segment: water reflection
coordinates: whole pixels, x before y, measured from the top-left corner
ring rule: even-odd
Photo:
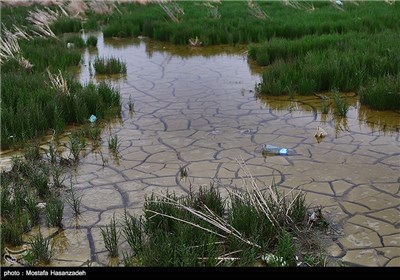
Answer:
[[[358,124],[360,131],[364,131],[366,127],[373,133],[377,132],[385,134],[391,134],[400,132],[400,112],[394,111],[381,111],[373,110],[359,103],[358,98],[354,93],[341,93],[349,107],[346,117],[338,116],[335,112],[335,105],[333,101],[329,96],[329,93],[312,96],[298,96],[291,98],[286,96],[282,97],[269,97],[257,95],[257,98],[271,110],[277,111],[295,113],[304,116],[311,114],[323,124],[328,125],[332,124],[336,132],[336,138],[341,132],[350,131],[349,124],[354,131],[354,124]]]

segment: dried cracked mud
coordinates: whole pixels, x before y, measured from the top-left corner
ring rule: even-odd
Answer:
[[[77,266],[91,263],[98,266],[117,265],[116,260],[108,258],[101,235],[100,228],[106,225],[113,216],[121,220],[125,208],[131,214],[141,214],[145,196],[155,192],[173,191],[186,194],[191,186],[207,185],[213,182],[225,193],[225,187],[241,188],[243,174],[237,162],[243,160],[260,186],[271,184],[273,177],[280,188],[289,190],[296,187],[307,192],[307,201],[314,206],[323,206],[326,215],[337,230],[337,237],[327,249],[331,256],[348,266],[400,266],[400,147],[399,142],[400,112],[374,112],[359,105],[356,97],[348,96],[350,107],[347,118],[336,119],[331,112],[326,115],[321,114],[321,99],[317,96],[294,99],[260,99],[254,96],[254,87],[260,80],[260,70],[248,64],[243,48],[220,47],[191,49],[143,40],[103,40],[100,33],[97,53],[85,52],[85,64],[80,75],[82,82],[91,79],[87,65],[97,55],[118,57],[127,62],[127,76],[111,79],[122,93],[122,119],[103,130],[102,141],[103,156],[109,160],[104,166],[99,153],[90,152],[81,161],[73,177],[76,187],[83,193],[82,206],[83,212],[78,219],[73,218],[71,210],[66,206],[64,220],[65,230],[57,237],[58,251],[51,265]],[[293,149],[295,154],[287,156],[263,156],[260,149],[264,143]],[[117,134],[121,144],[118,161],[109,154],[107,139]],[[329,134],[318,143],[313,135],[319,124]],[[188,171],[188,178],[181,179],[179,171],[182,166]],[[129,96],[134,103],[135,112],[130,113],[128,108]],[[128,249],[127,244],[121,243],[120,253]]]

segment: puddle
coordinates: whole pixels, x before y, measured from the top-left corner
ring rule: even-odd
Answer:
[[[322,96],[271,98],[257,98],[253,89],[260,81],[261,69],[249,64],[245,55],[246,47],[211,47],[193,48],[149,41],[145,39],[104,40],[100,33],[97,52],[86,50],[79,78],[83,82],[105,78],[121,89],[122,99],[122,121],[111,124],[102,134],[102,149],[108,150],[107,138],[117,134],[120,144],[118,161],[109,160],[104,167],[98,153],[90,153],[81,160],[74,178],[76,188],[82,192],[82,213],[77,222],[72,216],[72,211],[66,206],[64,224],[69,244],[81,244],[66,248],[52,265],[65,265],[89,259],[95,265],[116,265],[113,260],[108,259],[99,229],[110,221],[114,214],[121,220],[125,208],[132,214],[141,214],[145,195],[166,190],[187,194],[190,185],[197,186],[215,182],[225,194],[224,186],[242,187],[241,171],[236,160],[244,160],[259,186],[271,184],[273,177],[282,189],[300,188],[306,191],[308,202],[316,206],[323,205],[328,217],[342,232],[330,254],[350,264],[380,266],[389,265],[400,258],[399,225],[400,147],[399,143],[400,113],[391,111],[377,112],[360,105],[353,93],[345,98],[350,106],[345,118],[336,117],[332,106],[327,114],[322,114]],[[117,57],[127,62],[127,74],[123,76],[97,77],[89,69],[89,64],[97,55]],[[294,149],[295,154],[288,156],[263,156],[261,151],[264,144]],[[366,250],[379,255],[375,262],[358,257]],[[319,142],[313,135],[319,125],[328,135]],[[129,97],[134,103],[135,112],[129,113]],[[120,248],[120,261],[126,246],[125,242]],[[181,178],[182,167],[187,171],[187,177]],[[74,251],[84,256],[76,259]]]

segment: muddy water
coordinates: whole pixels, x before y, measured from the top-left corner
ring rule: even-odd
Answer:
[[[144,197],[152,192],[173,191],[186,194],[191,186],[207,185],[213,182],[225,193],[225,186],[241,188],[243,183],[237,160],[243,160],[260,187],[269,184],[274,177],[280,188],[289,190],[296,187],[307,192],[307,200],[314,206],[322,206],[337,231],[337,237],[327,250],[331,256],[349,265],[385,266],[400,265],[400,149],[399,140],[400,112],[375,112],[359,105],[356,97],[350,93],[346,99],[350,106],[346,118],[334,118],[334,106],[331,102],[328,115],[321,113],[323,95],[292,99],[288,97],[262,99],[254,96],[254,87],[260,80],[261,70],[247,63],[244,47],[230,48],[226,47],[198,48],[180,47],[143,40],[103,40],[100,34],[97,51],[86,51],[84,64],[79,75],[81,81],[108,79],[121,89],[123,117],[102,132],[102,153],[90,153],[82,160],[73,178],[75,185],[83,194],[81,217],[74,219],[71,210],[66,206],[64,224],[66,229],[55,241],[60,245],[52,265],[83,265],[89,261],[94,265],[117,265],[116,261],[108,259],[99,229],[107,224],[114,215],[121,220],[125,207],[131,214],[141,214]],[[89,62],[97,55],[118,57],[127,62],[127,75],[97,78],[89,69]],[[295,154],[288,156],[263,156],[260,149],[264,143],[293,149]],[[115,135],[120,141],[119,158],[115,158],[108,153],[108,138]],[[318,124],[329,134],[321,141],[316,141],[314,134]],[[182,166],[188,170],[188,178],[182,180],[179,171]],[[129,97],[134,103],[135,112],[128,112]],[[121,243],[120,254],[128,249],[127,243]]]

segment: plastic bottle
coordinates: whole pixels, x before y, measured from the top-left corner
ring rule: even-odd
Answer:
[[[294,153],[295,152],[291,149],[280,147],[275,146],[267,144],[264,144],[263,147],[263,152],[268,154],[281,155],[289,155]]]

